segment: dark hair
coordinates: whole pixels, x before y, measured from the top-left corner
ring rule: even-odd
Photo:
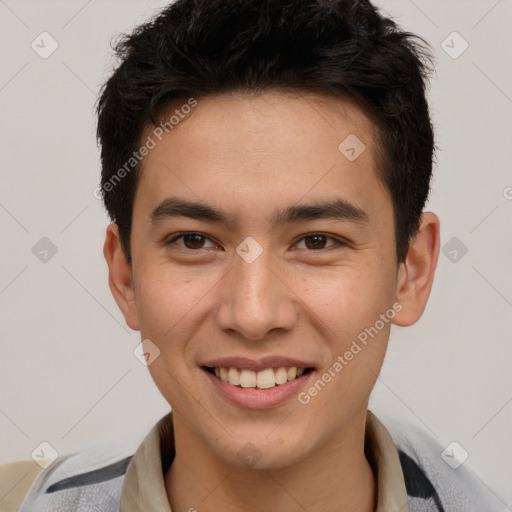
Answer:
[[[352,98],[365,107],[376,128],[379,155],[377,168],[393,202],[397,258],[399,262],[405,259],[411,237],[417,233],[420,217],[428,197],[435,149],[427,101],[425,95],[432,62],[428,46],[422,38],[400,29],[395,22],[384,16],[367,0],[179,0],[168,6],[151,20],[135,29],[131,35],[124,35],[114,48],[120,64],[105,84],[97,105],[98,121],[97,136],[101,145],[102,177],[101,181],[104,204],[111,218],[118,226],[125,256],[131,263],[130,240],[133,206],[140,165],[133,161],[133,172],[119,173],[139,147],[143,130],[151,123],[155,126],[171,99],[197,98],[226,92],[280,90],[321,93]]]

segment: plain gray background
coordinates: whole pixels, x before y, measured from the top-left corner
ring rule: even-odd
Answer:
[[[0,225],[2,234],[0,280],[1,349],[0,372],[0,464],[26,458],[44,440],[61,452],[108,441],[125,442],[135,448],[152,425],[169,410],[146,369],[132,354],[140,335],[127,327],[109,291],[102,247],[107,217],[93,192],[99,181],[99,159],[95,139],[94,105],[98,90],[113,64],[109,42],[117,33],[130,30],[168,2],[160,1],[54,1],[0,0],[2,64],[0,69],[1,143]],[[455,440],[469,453],[467,464],[510,506],[512,465],[512,386],[511,365],[512,255],[511,218],[512,201],[511,148],[512,79],[510,61],[512,9],[511,0],[449,1],[385,0],[376,2],[405,28],[424,37],[432,45],[438,65],[429,97],[439,151],[429,208],[442,218],[442,252],[430,301],[422,321],[410,328],[393,328],[388,355],[371,400],[371,408],[384,420],[394,417],[420,424],[445,447]],[[53,41],[40,33],[47,32],[59,44],[55,52],[43,59],[30,45],[35,40],[48,51]]]

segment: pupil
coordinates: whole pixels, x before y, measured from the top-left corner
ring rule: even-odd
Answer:
[[[306,246],[310,249],[322,249],[325,244],[325,237],[322,235],[313,235],[306,238]],[[308,242],[312,240],[314,240],[313,244]]]
[[[203,243],[203,238],[201,235],[193,234],[189,234],[184,236],[184,241],[187,248],[193,248],[197,249],[202,247]]]

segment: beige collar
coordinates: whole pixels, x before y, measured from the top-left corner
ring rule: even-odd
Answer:
[[[149,511],[172,512],[168,501],[164,483],[164,475],[174,456],[174,438],[172,424],[172,413],[168,413],[151,430],[137,450],[128,467],[123,484],[121,497],[120,512],[145,512]],[[367,411],[367,417],[365,439],[365,451],[373,470],[377,476],[377,503],[376,512],[389,512],[393,511],[408,512],[407,497],[403,474],[395,445],[390,435],[385,427],[371,411]]]

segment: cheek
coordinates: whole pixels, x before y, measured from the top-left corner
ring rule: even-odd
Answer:
[[[147,367],[159,391],[171,405],[178,410],[185,410],[189,405],[186,398],[188,394],[183,383],[190,381],[190,373],[194,365],[190,358],[190,352],[187,348],[204,316],[205,296],[212,287],[207,280],[192,277],[165,264],[146,264],[144,270],[138,273],[138,284],[136,289],[137,307],[140,323],[141,338],[151,340],[159,350],[159,356]]]
[[[333,347],[342,350],[346,343],[366,328],[371,326],[391,307],[395,289],[391,271],[385,271],[381,266],[362,265],[353,267],[337,268],[334,272],[323,274],[312,274],[302,280],[302,299],[311,311],[315,312],[324,327],[322,331]]]
[[[181,345],[180,340],[186,340],[187,327],[191,327],[196,324],[197,316],[201,314],[201,301],[210,289],[209,280],[197,275],[193,277],[170,268],[166,268],[165,264],[154,264],[146,264],[138,274],[138,281],[136,291],[136,299],[142,337],[151,339],[162,351],[177,350]]]
[[[393,303],[393,281],[380,271],[372,272],[366,266],[363,273],[353,269],[338,273],[337,277],[316,282],[314,287],[309,287],[310,302],[306,304],[322,321],[323,329],[322,333],[328,347],[329,359],[319,373],[318,379],[305,392],[302,403],[308,403],[314,412],[312,416],[322,419],[322,429],[328,432],[335,432],[339,427],[340,422],[354,414],[365,403],[374,385],[381,368],[385,356],[392,318],[394,316]]]

